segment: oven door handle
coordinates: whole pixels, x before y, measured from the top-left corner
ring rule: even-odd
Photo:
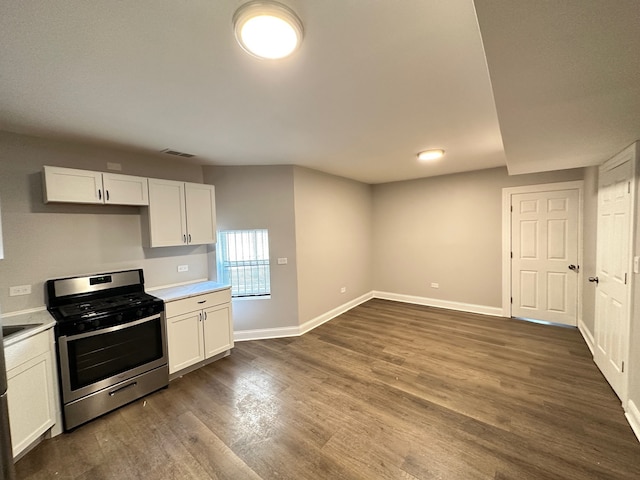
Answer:
[[[137,320],[133,322],[129,322],[111,327],[92,331],[85,333],[68,336],[62,336],[59,338],[65,338],[67,342],[90,337],[102,334],[113,332],[138,325],[155,320],[161,318],[160,314],[156,315]]]

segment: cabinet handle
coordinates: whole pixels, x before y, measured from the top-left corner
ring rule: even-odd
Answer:
[[[106,195],[106,199],[108,202],[110,198],[109,194],[109,191],[107,190],[105,190]]]
[[[199,301],[196,303],[201,304],[206,303],[207,300],[206,299],[204,300]]]
[[[183,236],[183,243],[187,243],[186,235],[184,233]]]
[[[202,312],[199,312],[199,320],[201,323],[202,319]]]
[[[100,189],[98,189],[98,196],[99,200],[102,200],[102,193]]]
[[[191,234],[188,234],[188,243],[191,243]]]
[[[207,312],[204,312],[204,319],[206,322],[207,318]]]

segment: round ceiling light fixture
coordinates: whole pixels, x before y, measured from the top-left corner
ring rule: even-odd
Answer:
[[[445,153],[444,150],[440,149],[431,149],[433,150],[428,150],[420,152],[417,156],[419,160],[424,161],[428,161],[437,159],[443,157],[444,153]]]
[[[234,31],[237,41],[244,50],[257,57],[267,59],[278,59],[286,57],[293,53],[301,44],[304,32],[302,22],[292,9],[278,2],[258,0],[249,2],[239,7],[233,16]]]

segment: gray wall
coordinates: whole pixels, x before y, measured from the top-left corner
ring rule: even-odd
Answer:
[[[373,289],[371,248],[372,242],[372,186],[300,167],[295,167],[294,174],[296,239],[298,274],[298,299],[299,323],[302,324],[369,292]],[[343,286],[347,289],[345,293],[339,292]]]
[[[373,240],[374,290],[491,307],[501,307],[501,270],[502,188],[509,187],[577,180],[583,179],[583,169],[527,175],[509,176],[504,167],[473,172],[377,185],[373,186],[373,211],[374,217]],[[432,282],[439,283],[439,289],[430,288]]]
[[[123,166],[119,173],[197,182],[202,182],[202,171],[199,166],[178,164],[173,160],[154,155],[136,154],[0,132],[0,197],[2,201],[2,216],[5,260],[0,261],[0,304],[4,313],[44,306],[44,280],[52,278],[133,268],[144,268],[147,287],[173,284],[208,277],[206,247],[178,247],[151,249],[142,247],[141,208],[106,205],[43,204],[41,171],[43,164],[107,172],[106,162],[117,162]],[[32,295],[9,297],[9,286],[32,284]],[[178,264],[189,264],[189,272],[177,274]]]
[[[294,175],[292,166],[250,166],[246,167],[203,167],[205,183],[214,184],[216,188],[217,230],[255,229],[264,228],[269,229],[269,237],[271,261],[271,299],[234,299],[233,304],[234,327],[235,331],[298,326],[298,311],[296,265],[295,221],[294,214]],[[289,262],[285,265],[277,265],[276,259],[285,256]],[[212,248],[211,255],[212,272],[215,272],[214,253]]]

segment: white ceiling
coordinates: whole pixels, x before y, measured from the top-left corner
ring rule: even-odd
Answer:
[[[464,0],[281,0],[295,10],[306,26],[302,49],[289,59],[264,62],[246,54],[234,41],[230,17],[245,0],[193,0],[186,2],[151,0],[91,2],[84,0],[3,0],[0,9],[0,130],[108,145],[139,151],[156,152],[168,148],[195,154],[194,162],[217,165],[297,164],[372,184],[507,165],[512,174],[598,164],[640,137],[640,56],[639,1],[603,0],[550,2],[490,0]],[[431,164],[418,164],[415,153],[426,148],[445,148],[446,158]]]
[[[493,87],[510,174],[525,173],[599,164],[640,138],[640,0],[564,0],[560,1],[524,0],[475,0]]]

